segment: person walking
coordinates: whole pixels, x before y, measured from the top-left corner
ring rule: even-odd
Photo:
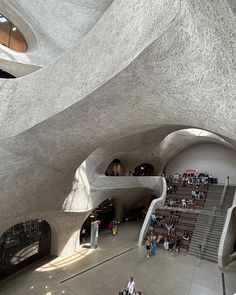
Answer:
[[[127,287],[128,295],[136,295],[136,285],[133,278],[134,277],[130,277]]]
[[[152,256],[155,256],[156,254],[157,247],[156,236],[153,236],[153,238],[151,244],[151,252]]]

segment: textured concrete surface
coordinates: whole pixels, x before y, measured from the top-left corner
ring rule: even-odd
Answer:
[[[99,0],[95,1],[89,0],[85,1],[81,0],[77,1],[72,0],[58,1],[57,2],[52,0],[46,1],[41,0],[36,2],[23,0],[0,1],[0,9],[1,13],[17,26],[19,30],[23,33],[28,45],[28,51],[24,54],[15,52],[5,47],[0,45],[0,52],[1,68],[11,73],[16,76],[20,76],[28,74],[37,70],[53,61],[61,55],[66,49],[71,48],[90,30],[103,14],[112,2],[112,0]]]
[[[106,157],[102,157],[106,150],[102,151],[97,165],[86,169],[85,176],[96,182],[99,172],[94,170],[104,167],[121,152],[128,151],[129,155],[134,154],[129,166],[155,158],[155,140],[158,144],[171,132],[188,128],[201,128],[219,136],[234,147],[236,136],[236,120],[235,87],[236,83],[235,62],[235,31],[235,16],[225,1],[175,0],[134,0],[130,1],[116,0],[111,4],[104,1],[100,12],[106,11],[89,32],[84,29],[84,37],[80,40],[77,34],[74,38],[79,40],[74,47],[66,50],[58,58],[42,69],[27,76],[12,80],[0,80],[0,107],[0,189],[1,193],[0,224],[0,233],[23,217],[32,216],[36,217],[45,212],[49,212],[48,218],[55,218],[55,223],[68,225],[64,245],[73,241],[75,250],[77,244],[74,233],[78,233],[87,213],[78,214],[78,220],[75,226],[69,227],[74,221],[74,214],[62,212],[65,202],[73,189],[73,181],[76,171],[87,158],[95,150],[116,141],[121,140],[119,149],[111,145]],[[7,2],[1,2],[1,9],[8,8],[13,20],[19,15],[9,8]],[[146,145],[148,152],[141,158],[139,148],[135,148],[135,144]],[[47,61],[52,60],[50,51],[54,51],[54,47],[48,47],[48,53],[44,51]],[[89,205],[88,210],[98,203],[96,196]],[[153,183],[144,183],[142,187],[153,189]],[[53,33],[50,38],[58,38],[59,44],[63,37]],[[87,188],[85,179],[81,176],[81,187]],[[209,135],[209,140],[223,141],[213,135]],[[161,158],[156,157],[156,168],[161,165]],[[24,24],[19,22],[18,26],[24,34]],[[63,253],[65,247],[60,246],[57,253]],[[132,144],[127,144],[128,136],[132,136]],[[16,1],[23,6],[27,1]],[[33,2],[28,9],[35,10]],[[47,42],[49,38],[42,35],[42,39]],[[138,190],[139,185],[136,181],[133,185]],[[153,151],[147,146],[153,143]],[[45,9],[47,5],[56,6],[50,1],[46,5]],[[46,31],[49,24],[43,24]],[[42,22],[42,14],[37,21]],[[127,184],[121,183],[127,190]],[[121,190],[117,199],[121,198]],[[30,24],[30,20],[24,19]]]

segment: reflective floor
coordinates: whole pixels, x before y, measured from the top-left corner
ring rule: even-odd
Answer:
[[[215,264],[203,261],[189,255],[185,252],[179,253],[172,253],[159,249],[156,256],[149,258],[145,257],[145,248],[137,248],[137,240],[141,224],[136,222],[130,222],[119,227],[118,235],[114,237],[106,234],[100,235],[98,249],[94,250],[89,249],[86,244],[82,246],[80,251],[72,256],[64,258],[58,258],[48,261],[41,261],[11,278],[7,281],[1,282],[0,295],[25,295],[29,294],[46,295],[72,294],[91,295],[97,294],[102,295],[118,295],[119,291],[123,290],[126,286],[129,276],[133,276],[138,289],[145,295],[167,294],[170,295],[204,295],[223,294],[222,285],[221,273]],[[236,265],[232,265],[225,275],[226,287],[226,295],[232,295],[236,290]]]

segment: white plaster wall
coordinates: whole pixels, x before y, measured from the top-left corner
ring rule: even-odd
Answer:
[[[205,143],[201,144],[198,144],[187,149],[181,152],[166,165],[166,174],[169,175],[177,172],[182,173],[187,169],[198,169],[199,172],[206,172],[211,173],[214,177],[218,178],[218,183],[225,183],[226,177],[229,176],[230,178],[230,183],[236,184],[236,154],[233,150],[223,146],[217,144],[211,143]]]

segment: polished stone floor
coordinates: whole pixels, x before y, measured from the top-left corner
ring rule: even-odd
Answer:
[[[142,295],[154,295],[158,294],[163,295],[216,295],[223,294],[221,273],[215,264],[206,261],[202,261],[183,252],[179,254],[177,253],[170,253],[160,249],[155,257],[145,258],[145,248],[138,248],[137,243],[138,235],[141,225],[140,223],[130,222],[119,227],[119,231],[117,236],[113,237],[104,233],[99,236],[99,249],[91,250],[86,243],[81,247],[80,251],[72,256],[64,258],[58,258],[48,261],[41,261],[18,274],[8,280],[1,283],[0,290],[0,295],[26,295],[30,294],[39,295],[57,295],[62,294],[73,295],[77,294],[86,295],[118,295],[119,291],[123,290],[126,286],[129,276],[133,276],[137,286],[138,290],[142,291]],[[232,265],[225,274],[226,290],[226,295],[232,295],[236,290],[236,265]]]

